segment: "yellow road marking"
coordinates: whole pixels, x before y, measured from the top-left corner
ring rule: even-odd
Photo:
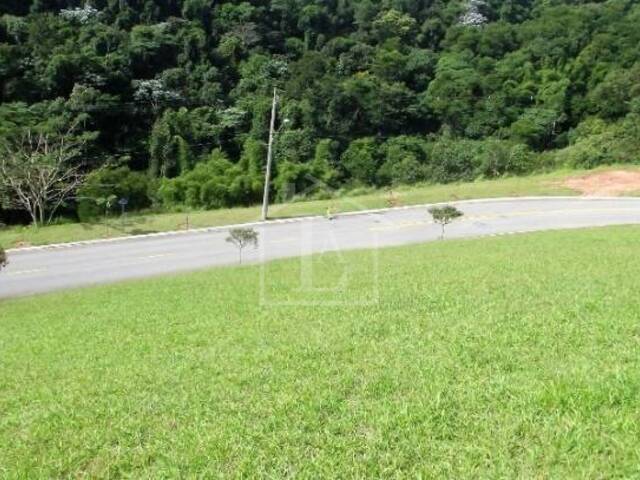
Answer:
[[[26,270],[14,272],[9,271],[8,273],[7,271],[7,276],[11,276],[26,275],[44,272],[46,270],[44,269],[35,269],[31,270]]]
[[[164,254],[159,254],[142,257],[144,259],[151,259],[162,258],[167,257],[175,255],[171,253],[166,253]]]
[[[468,222],[504,218],[521,217],[541,215],[551,215],[602,213],[636,213],[640,216],[640,208],[595,208],[593,209],[582,209],[578,210],[574,209],[546,210],[534,210],[520,211],[496,214],[478,215],[464,217],[457,222]],[[369,231],[375,232],[380,231],[391,231],[424,226],[435,223],[431,221],[425,221],[416,220],[412,221],[405,221],[378,226],[369,228]]]
[[[406,221],[397,223],[378,226],[369,228],[370,231],[388,231],[419,227],[434,223],[431,221]]]
[[[295,238],[285,238],[287,239],[271,240],[267,243],[274,244],[280,244],[293,243],[298,241],[301,239]]]
[[[459,221],[470,221],[486,219],[504,218],[539,215],[560,214],[577,214],[600,213],[636,213],[640,214],[640,208],[600,208],[598,209],[583,209],[579,210],[573,209],[547,210],[535,210],[511,212],[507,213],[483,215],[464,217]]]

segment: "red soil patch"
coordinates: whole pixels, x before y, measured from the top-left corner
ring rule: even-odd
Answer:
[[[627,193],[640,192],[640,171],[617,170],[590,174],[578,177],[570,178],[563,182],[562,186],[575,190],[586,196],[616,196],[623,195]]]

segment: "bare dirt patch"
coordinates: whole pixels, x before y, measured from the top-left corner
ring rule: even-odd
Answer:
[[[562,182],[562,186],[575,190],[586,196],[619,196],[627,194],[640,192],[640,171],[618,170],[604,172],[594,173],[568,179]]]

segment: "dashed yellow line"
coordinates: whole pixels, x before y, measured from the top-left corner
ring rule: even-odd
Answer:
[[[536,210],[520,211],[497,214],[493,214],[463,217],[462,221],[469,221],[489,219],[504,218],[528,216],[558,214],[556,215],[569,214],[609,213],[637,213],[640,215],[640,208],[600,208],[598,209],[579,210],[571,209],[547,210]]]
[[[163,254],[158,254],[141,257],[144,259],[152,259],[163,258],[175,255],[171,253],[165,253]]]
[[[270,240],[267,242],[270,244],[281,244],[292,243],[300,241],[300,239],[298,238],[284,238],[286,239]]]
[[[496,214],[478,215],[464,217],[457,222],[469,222],[504,218],[523,217],[541,215],[585,214],[594,213],[636,213],[640,216],[640,209],[636,208],[601,208],[597,209],[579,210],[572,209],[550,210],[536,210],[520,211]],[[394,223],[369,228],[369,231],[375,232],[380,231],[391,231],[424,226],[435,223],[431,221],[406,221],[402,222]]]
[[[27,270],[12,272],[11,271],[7,272],[7,276],[13,276],[28,275],[32,274],[41,273],[45,271],[45,269],[33,269],[31,270]]]
[[[434,223],[431,221],[408,221],[402,222],[397,223],[378,226],[369,228],[370,231],[388,231],[420,227]]]

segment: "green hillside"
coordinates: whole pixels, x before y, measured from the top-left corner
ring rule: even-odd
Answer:
[[[4,0],[0,6],[0,146],[6,159],[7,152],[32,153],[40,133],[52,143],[64,137],[70,164],[91,175],[86,183],[54,212],[55,202],[44,207],[45,213],[92,221],[106,212],[118,212],[117,198],[127,198],[129,211],[152,208],[164,212],[188,207],[211,209],[253,205],[260,200],[272,91],[277,86],[279,95],[273,195],[279,202],[297,196],[323,198],[336,189],[431,182],[436,183],[490,178],[564,166],[589,168],[600,164],[637,162],[640,139],[640,5],[632,0],[585,1],[577,0],[263,0],[241,1],[182,0]],[[0,222],[26,223],[30,218],[0,173]]]

